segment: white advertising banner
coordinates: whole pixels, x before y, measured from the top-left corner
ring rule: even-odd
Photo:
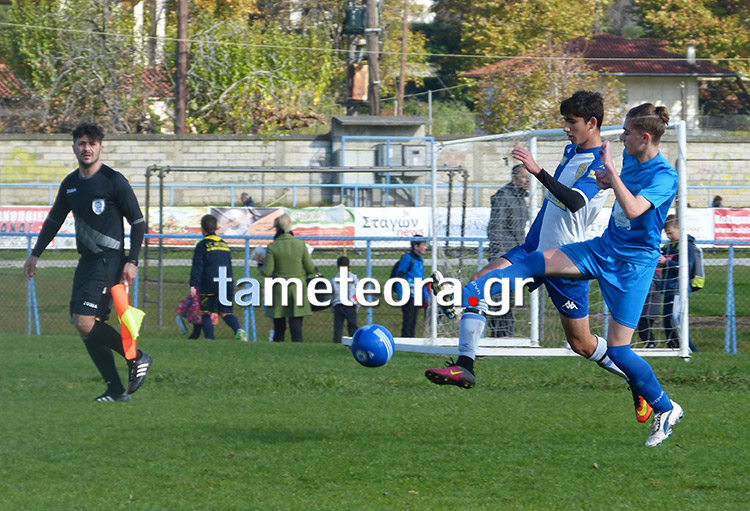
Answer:
[[[376,241],[376,246],[407,246],[406,241],[414,237],[427,237],[431,235],[430,222],[430,207],[414,207],[410,208],[353,208],[355,224],[355,237],[388,237],[405,238],[404,242],[396,241]],[[359,241],[355,244],[362,247],[367,244],[363,241]]]

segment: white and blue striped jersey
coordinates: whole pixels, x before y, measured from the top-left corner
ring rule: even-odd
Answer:
[[[540,210],[530,228],[523,247],[528,252],[555,248],[562,245],[586,240],[586,230],[600,212],[606,199],[607,191],[600,189],[596,183],[595,170],[603,170],[600,155],[601,146],[583,150],[570,143],[565,149],[560,163],[555,170],[554,177],[558,182],[575,190],[586,198],[586,205],[572,214],[548,189]]]

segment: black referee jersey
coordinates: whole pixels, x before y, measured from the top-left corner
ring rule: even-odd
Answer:
[[[111,250],[123,252],[124,233],[123,216],[131,226],[144,221],[137,199],[127,179],[120,173],[103,164],[98,171],[88,178],[81,177],[78,168],[63,179],[56,198],[47,218],[54,230],[49,240],[42,239],[47,233],[43,229],[32,255],[39,256],[64,222],[69,212],[73,212],[75,222],[76,244],[78,252],[83,256],[95,256]]]

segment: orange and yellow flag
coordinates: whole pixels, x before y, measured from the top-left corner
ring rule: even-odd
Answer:
[[[127,288],[122,284],[117,284],[111,288],[111,292],[116,310],[121,326],[121,335],[124,353],[127,360],[132,360],[136,358],[137,351],[136,346],[136,342],[145,313],[141,310],[130,306],[129,304]]]

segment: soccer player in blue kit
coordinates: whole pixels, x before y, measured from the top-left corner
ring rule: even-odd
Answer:
[[[611,145],[607,142],[602,143],[602,160],[605,170],[596,172],[599,186],[613,189],[616,199],[608,226],[601,236],[587,241],[565,245],[542,252],[536,251],[506,269],[492,271],[466,285],[462,290],[461,305],[476,307],[486,294],[500,293],[500,282],[494,283],[485,294],[485,284],[489,278],[507,279],[512,289],[516,280],[548,275],[554,275],[598,280],[603,297],[611,312],[612,320],[607,339],[607,352],[612,361],[627,375],[630,383],[654,409],[654,416],[646,446],[655,447],[666,439],[683,416],[683,408],[666,395],[649,364],[629,347],[644,304],[660,253],[661,232],[669,209],[675,197],[678,183],[677,173],[659,151],[659,142],[670,119],[666,107],[646,103],[633,108],[628,112],[620,139],[624,145],[622,173],[618,175],[613,162]]]
[[[600,132],[604,114],[603,97],[597,92],[580,90],[560,103],[560,112],[564,119],[564,130],[570,142],[564,149],[562,160],[552,176],[537,164],[530,152],[522,148],[515,148],[512,153],[547,189],[544,201],[523,243],[493,261],[473,276],[474,280],[492,271],[506,268],[535,251],[542,251],[567,244],[586,240],[586,229],[594,220],[604,205],[607,193],[597,185],[595,171],[604,169],[600,156],[602,142]],[[538,278],[535,286],[544,283],[552,301],[558,310],[566,338],[573,351],[626,380],[626,376],[608,357],[606,340],[590,331],[588,304],[589,281],[555,276]],[[474,364],[479,338],[486,325],[485,307],[465,309],[460,325],[458,361],[443,368],[428,369],[424,375],[435,384],[471,388],[475,385]],[[647,402],[631,387],[638,422],[647,421],[652,411]],[[439,289],[442,276],[435,272],[433,289]]]

